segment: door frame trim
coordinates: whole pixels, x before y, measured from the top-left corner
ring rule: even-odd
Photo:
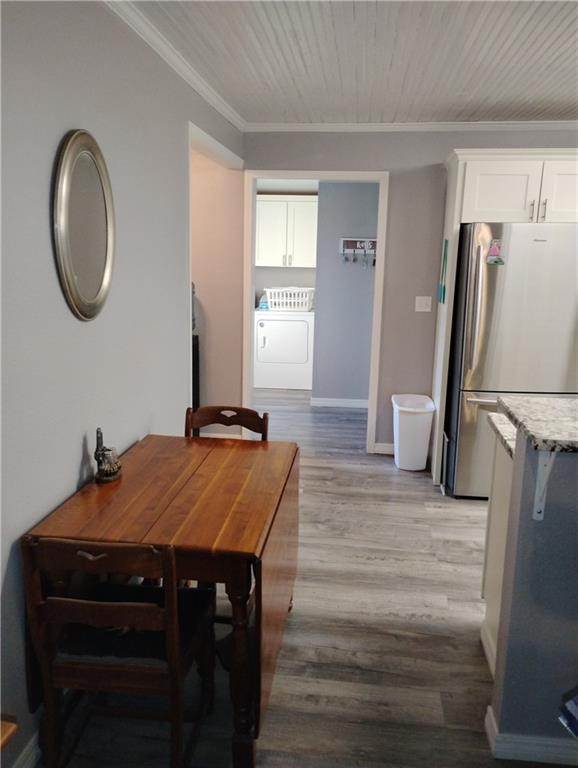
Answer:
[[[376,440],[379,382],[379,374],[385,281],[387,221],[389,182],[389,173],[385,171],[326,171],[316,170],[300,171],[247,169],[244,173],[244,254],[243,277],[243,352],[242,397],[244,407],[251,407],[253,385],[254,303],[254,256],[256,227],[255,206],[257,179],[310,179],[322,181],[351,182],[373,182],[379,184],[379,193],[375,273],[374,284],[370,362],[366,448],[367,453],[376,453]]]

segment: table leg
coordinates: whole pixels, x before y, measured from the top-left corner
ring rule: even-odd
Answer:
[[[253,691],[253,674],[248,621],[248,603],[250,592],[250,574],[248,566],[234,581],[227,583],[226,590],[232,606],[233,641],[230,675],[230,686],[234,717],[233,754],[233,768],[254,768],[255,762]]]

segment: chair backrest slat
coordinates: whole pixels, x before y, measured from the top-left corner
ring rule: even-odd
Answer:
[[[38,643],[46,633],[49,624],[56,627],[74,623],[97,627],[124,626],[139,630],[165,631],[167,650],[172,659],[178,659],[178,641],[179,633],[177,603],[177,588],[174,549],[170,546],[159,549],[148,545],[106,543],[25,536],[22,542],[28,583],[27,592],[30,625]],[[78,573],[98,577],[119,574],[157,579],[163,577],[163,587],[159,589],[159,603],[122,601],[113,596],[114,586],[111,590],[111,601],[103,599],[103,591],[95,593],[95,600],[88,600],[91,590],[78,594],[78,588],[67,589],[68,577]]]
[[[96,627],[102,627],[129,626],[134,629],[141,630],[161,631],[165,625],[165,610],[154,603],[118,603],[55,597],[49,597],[40,608],[41,618],[51,623],[59,625],[68,624],[81,624]]]
[[[198,436],[200,428],[216,424],[227,426],[240,426],[260,435],[263,441],[268,440],[268,413],[264,413],[262,417],[255,410],[233,406],[204,406],[195,411],[191,408],[187,408],[185,422],[185,437]]]
[[[45,573],[80,572],[95,575],[119,573],[155,579],[163,577],[164,555],[162,551],[149,546],[126,544],[104,543],[59,539],[37,539],[33,545],[35,562],[38,569]]]

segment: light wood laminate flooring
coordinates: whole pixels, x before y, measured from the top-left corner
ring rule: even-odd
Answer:
[[[445,498],[432,486],[430,474],[397,471],[391,457],[365,455],[366,411],[309,407],[309,393],[262,390],[255,392],[255,407],[270,412],[270,439],[293,439],[301,445],[301,519],[299,574],[267,717],[258,744],[258,768],[522,768],[537,764],[493,760],[482,725],[493,685],[478,637],[483,610],[480,592],[487,504]],[[168,726],[154,722],[114,721],[93,716],[84,731],[70,763],[71,768],[127,766],[154,768],[168,765]],[[218,671],[216,710],[203,724],[192,765],[198,768],[224,768],[229,765],[231,723],[226,674]]]

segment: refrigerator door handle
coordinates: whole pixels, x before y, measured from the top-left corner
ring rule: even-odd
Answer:
[[[468,347],[468,367],[470,371],[473,371],[477,365],[478,360],[480,313],[481,306],[480,297],[480,292],[482,281],[480,272],[483,264],[482,253],[482,246],[478,244],[476,251],[474,280],[473,291],[473,303],[472,307],[470,333]]]
[[[497,407],[498,403],[497,398],[483,398],[470,396],[466,396],[466,401],[468,404],[482,406]]]

